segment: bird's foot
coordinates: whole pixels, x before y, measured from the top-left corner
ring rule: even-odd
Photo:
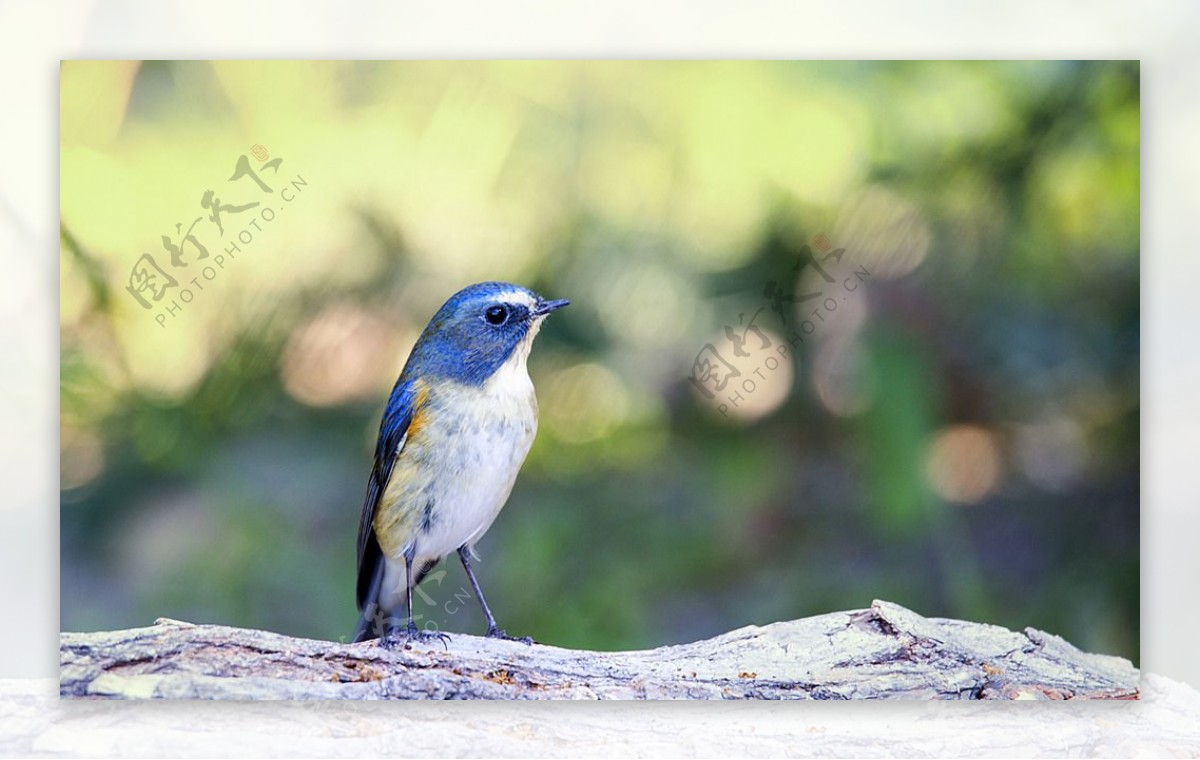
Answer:
[[[394,629],[389,631],[380,639],[379,644],[384,649],[391,650],[407,647],[411,642],[426,643],[433,641],[440,641],[447,650],[450,638],[447,634],[434,630],[426,630],[418,629],[415,625],[411,625],[405,630]]]
[[[491,638],[522,643],[529,646],[536,642],[530,637],[516,637],[507,635],[505,631],[492,625],[485,634],[486,638]]]

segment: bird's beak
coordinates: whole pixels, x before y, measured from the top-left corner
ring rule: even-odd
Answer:
[[[534,316],[543,316],[569,305],[571,301],[564,299],[559,300],[547,301],[541,301],[532,312]]]

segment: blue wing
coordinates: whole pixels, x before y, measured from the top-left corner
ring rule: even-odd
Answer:
[[[406,381],[402,375],[393,389],[382,419],[372,468],[360,520],[357,547],[357,565],[358,569],[356,598],[359,611],[364,610],[369,604],[377,601],[378,587],[381,583],[384,563],[373,525],[377,506],[390,478],[400,447],[425,396],[424,382]]]

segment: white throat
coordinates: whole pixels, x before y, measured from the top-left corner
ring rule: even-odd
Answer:
[[[489,393],[505,395],[532,393],[532,383],[527,372],[527,360],[534,340],[539,331],[545,316],[538,316],[532,321],[525,336],[514,348],[508,359],[501,365],[485,383],[485,387]]]

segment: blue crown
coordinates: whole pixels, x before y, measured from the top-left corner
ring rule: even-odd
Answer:
[[[509,359],[516,348],[526,336],[534,320],[568,303],[564,301],[548,302],[526,288],[514,284],[494,281],[474,284],[462,289],[449,298],[435,314],[419,337],[402,375],[404,380],[443,378],[474,386],[482,385]]]

